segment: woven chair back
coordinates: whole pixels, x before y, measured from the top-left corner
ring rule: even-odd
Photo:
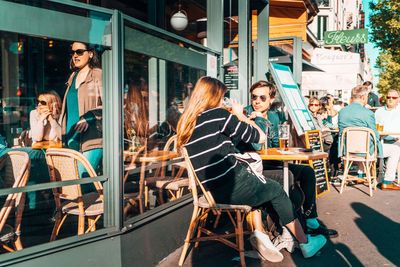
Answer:
[[[364,127],[346,127],[343,131],[341,143],[342,147],[342,155],[359,157],[363,157],[367,158],[371,157],[371,156],[375,158],[377,153],[377,149],[375,133],[371,129]],[[374,145],[374,151],[370,151],[370,147],[371,139]]]
[[[51,181],[55,182],[58,181],[67,181],[80,179],[79,174],[78,167],[78,163],[82,164],[88,173],[90,177],[95,177],[96,174],[93,168],[86,158],[80,153],[74,150],[65,148],[49,148],[46,152],[46,159],[49,170]],[[82,196],[81,185],[72,185],[70,186],[63,186],[63,187],[54,189],[53,193],[63,199],[74,200]],[[93,182],[97,190],[102,196],[102,185],[98,182]]]
[[[3,177],[6,187],[10,187],[15,188],[22,187],[26,186],[28,180],[30,167],[30,160],[28,155],[26,152],[18,151],[10,151],[3,155],[0,159],[0,167],[3,171]],[[18,206],[20,202],[23,192],[19,193],[13,193],[8,195],[2,208],[0,211],[0,232],[1,232],[7,220],[10,213],[13,208]],[[18,214],[21,216],[23,214]]]
[[[185,160],[185,162],[187,166],[187,170],[189,178],[189,188],[191,189],[194,201],[194,203],[198,203],[198,197],[197,186],[200,188],[210,207],[215,207],[216,203],[212,195],[203,185],[198,178],[195,172],[186,149],[187,148],[181,148],[181,153]]]

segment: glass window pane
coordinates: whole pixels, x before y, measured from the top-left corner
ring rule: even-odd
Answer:
[[[78,179],[82,177],[102,175],[102,90],[101,55],[105,48],[98,45],[79,43],[58,39],[34,36],[12,32],[0,31],[0,189],[52,182]],[[49,242],[52,236],[52,240],[83,234],[103,227],[103,205],[101,183],[97,182],[81,186],[77,185],[10,195],[0,197],[1,212],[5,212],[9,207],[16,211],[9,213],[6,223],[15,229],[21,226],[21,234],[17,244],[8,243],[12,248],[14,244],[18,249]],[[90,215],[79,221],[79,204],[85,202],[85,213]],[[52,234],[53,228],[63,223],[57,236]],[[68,218],[64,221],[60,220],[67,214]],[[56,152],[56,148],[65,150]],[[16,196],[15,203],[11,198]],[[75,134],[79,129],[81,133]]]
[[[124,214],[126,219],[140,214],[174,200],[188,193],[188,183],[184,166],[180,163],[181,159],[174,149],[173,142],[170,146],[166,146],[167,142],[175,135],[177,122],[187,103],[192,89],[197,79],[206,74],[204,70],[200,70],[195,68],[130,51],[125,49],[124,125],[124,175],[123,179],[124,187]]]

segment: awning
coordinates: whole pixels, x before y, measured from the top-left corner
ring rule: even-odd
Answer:
[[[292,70],[293,71],[292,66],[293,68],[293,56],[291,55],[279,48],[274,46],[270,46],[269,49],[269,54],[270,58],[269,61],[275,63],[281,64],[289,66]],[[302,62],[302,71],[318,71],[323,72],[325,71],[321,69],[315,65],[303,59]]]

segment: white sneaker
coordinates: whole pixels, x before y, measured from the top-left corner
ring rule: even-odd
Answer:
[[[285,227],[283,227],[283,231],[281,235],[280,235],[275,238],[273,243],[275,247],[279,250],[282,250],[284,247],[289,253],[293,253],[295,249],[295,248],[299,248],[298,243],[291,234]]]
[[[283,260],[283,256],[280,252],[272,243],[267,234],[260,232],[262,231],[255,230],[252,235],[251,235],[249,240],[254,249],[258,251],[258,252],[264,259],[269,261],[272,262],[280,262]]]

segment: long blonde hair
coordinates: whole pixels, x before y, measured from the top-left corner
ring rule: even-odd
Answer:
[[[223,97],[227,90],[226,86],[220,81],[214,78],[210,77],[201,77],[197,82],[191,96],[187,106],[178,123],[177,128],[177,147],[179,148],[188,142],[194,130],[198,116],[201,113],[206,110],[214,108],[219,106],[221,102],[221,98]]]
[[[49,109],[53,118],[56,120],[59,118],[61,111],[62,104],[61,99],[57,92],[53,91],[46,91],[41,93],[38,95],[38,99],[41,95],[44,98],[47,103],[47,106]]]

